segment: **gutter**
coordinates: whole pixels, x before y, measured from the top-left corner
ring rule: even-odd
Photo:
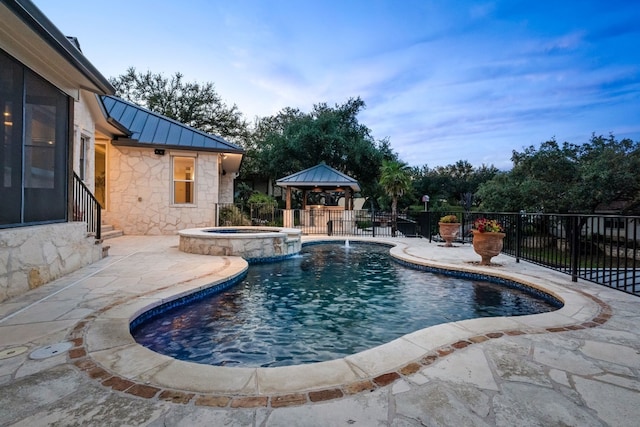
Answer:
[[[115,89],[110,83],[65,36],[33,3],[28,0],[0,0],[4,4],[31,29],[36,33],[67,61],[71,64],[89,80],[104,94],[115,94]]]

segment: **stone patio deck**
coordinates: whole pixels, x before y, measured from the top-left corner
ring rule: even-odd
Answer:
[[[283,368],[220,368],[178,361],[155,353],[136,344],[128,332],[128,322],[145,308],[240,273],[247,265],[241,258],[187,254],[178,251],[178,236],[152,237],[125,236],[110,240],[110,257],[15,299],[0,304],[0,425],[186,425],[309,426],[346,425],[379,426],[521,425],[636,426],[640,417],[640,298],[585,282],[572,283],[568,276],[502,255],[494,259],[495,266],[480,267],[469,262],[479,258],[468,245],[446,249],[421,239],[375,239],[397,243],[392,255],[416,263],[450,269],[476,271],[512,279],[545,289],[565,301],[565,307],[552,313],[528,316],[466,320],[420,330],[385,345],[335,361]],[[51,357],[32,359],[29,354],[50,345]],[[57,350],[60,343],[70,343],[70,348]]]

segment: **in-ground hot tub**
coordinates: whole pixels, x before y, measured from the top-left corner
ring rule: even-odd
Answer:
[[[180,238],[179,249],[184,252],[198,254],[221,256],[240,256],[246,259],[249,263],[274,261],[295,255],[301,250],[301,237],[302,231],[298,229],[275,227],[253,227],[236,226],[232,227],[217,227],[188,229],[179,231]]]

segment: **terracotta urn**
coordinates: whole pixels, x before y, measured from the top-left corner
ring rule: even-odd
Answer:
[[[482,259],[479,265],[490,265],[490,261],[492,257],[499,255],[503,247],[503,240],[506,235],[505,233],[495,232],[480,232],[477,230],[472,230],[473,236],[473,246],[474,250]]]
[[[450,223],[438,222],[440,235],[445,242],[445,247],[452,247],[453,245],[452,243],[460,232],[460,223]]]

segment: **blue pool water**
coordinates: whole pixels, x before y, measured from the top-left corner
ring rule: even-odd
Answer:
[[[478,317],[513,316],[553,311],[558,305],[517,289],[482,281],[476,281],[416,270],[401,265],[390,259],[388,246],[352,243],[347,248],[344,243],[317,244],[304,247],[300,255],[282,262],[250,266],[245,280],[230,289],[185,306],[172,309],[135,327],[132,332],[137,342],[157,352],[183,360],[220,366],[271,367],[317,362],[340,358],[390,341],[408,333],[438,324]]]
[[[218,228],[214,229],[208,229],[204,231],[214,234],[253,234],[268,233],[272,233],[275,231],[271,230],[249,229],[242,229],[226,228],[224,229]]]

